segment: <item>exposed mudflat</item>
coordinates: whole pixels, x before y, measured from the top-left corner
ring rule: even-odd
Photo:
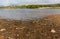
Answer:
[[[25,21],[24,19],[24,21],[20,20],[10,20],[4,19],[0,19],[0,39],[60,39],[60,15],[56,14],[58,15],[50,15],[46,17],[32,20]]]

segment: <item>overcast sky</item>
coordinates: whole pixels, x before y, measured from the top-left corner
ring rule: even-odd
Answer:
[[[51,4],[60,3],[60,0],[0,0],[0,5],[7,5],[16,4],[20,5],[29,4]]]

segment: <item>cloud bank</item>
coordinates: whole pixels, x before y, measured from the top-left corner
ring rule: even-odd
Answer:
[[[7,6],[5,5],[17,4],[21,5],[26,4],[53,4],[60,3],[60,0],[0,0],[0,5],[4,5]]]

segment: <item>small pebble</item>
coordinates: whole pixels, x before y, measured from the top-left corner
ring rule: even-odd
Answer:
[[[50,31],[53,33],[57,32],[53,29]]]
[[[0,29],[0,31],[5,31],[7,29]]]
[[[13,39],[14,38],[8,37],[9,39]]]

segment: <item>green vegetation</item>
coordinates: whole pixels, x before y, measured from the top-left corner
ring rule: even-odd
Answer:
[[[26,8],[30,9],[41,8],[60,8],[60,4],[54,4],[50,5],[28,5],[16,6],[8,6],[5,8],[23,8],[21,9]]]

